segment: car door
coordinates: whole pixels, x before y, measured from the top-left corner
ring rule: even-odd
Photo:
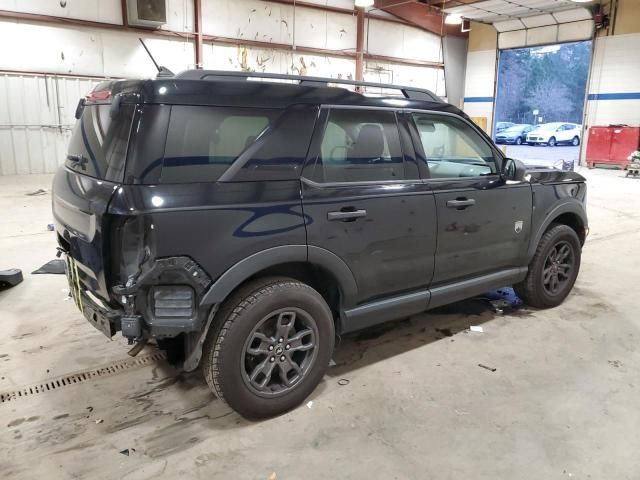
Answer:
[[[558,127],[558,128],[555,135],[558,142],[565,142],[569,140],[572,134],[572,125],[568,124],[563,124]]]
[[[353,274],[357,285],[357,296],[353,305],[343,305],[346,308],[378,299],[422,290],[426,291],[433,273],[436,238],[436,216],[434,196],[420,179],[413,155],[413,147],[407,133],[400,136],[396,112],[392,109],[325,107],[321,111],[305,168],[301,180],[304,213],[307,220],[307,240],[309,246],[324,249],[334,254],[345,262]]]
[[[532,209],[532,195],[529,182],[504,182],[500,176],[502,157],[486,138],[470,123],[456,115],[430,112],[412,112],[413,127],[412,132],[419,163],[424,170],[425,182],[434,191],[437,211],[437,245],[432,287],[525,265]]]

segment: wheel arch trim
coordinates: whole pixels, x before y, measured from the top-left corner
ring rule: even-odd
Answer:
[[[536,231],[535,235],[530,243],[528,251],[528,260],[530,261],[534,255],[537,247],[542,237],[550,225],[559,218],[562,214],[570,214],[576,217],[583,227],[587,227],[588,223],[585,209],[581,203],[574,199],[573,201],[566,201],[553,207],[545,217],[543,221]]]
[[[270,267],[274,267],[284,263],[299,262],[317,266],[324,269],[336,279],[342,298],[343,306],[353,305],[357,296],[357,289],[355,279],[352,272],[342,259],[330,251],[319,247],[303,245],[284,245],[266,249],[255,253],[238,262],[223,273],[208,289],[201,302],[201,306],[207,306],[221,303],[241,284],[252,276]]]

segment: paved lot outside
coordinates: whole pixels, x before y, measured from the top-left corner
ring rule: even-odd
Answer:
[[[569,161],[573,160],[575,165],[578,165],[578,161],[580,152],[580,147],[568,146],[558,146],[554,147],[521,145],[522,146],[510,145],[497,145],[501,148],[506,148],[507,156],[520,160],[529,165],[537,165],[552,166],[556,161],[561,160]]]
[[[525,309],[502,315],[493,312],[482,302],[466,302],[340,339],[333,366],[306,405],[278,418],[260,422],[247,422],[211,395],[199,374],[180,374],[160,360],[0,404],[0,479],[41,479],[275,479],[528,480],[637,480],[640,476],[640,316],[638,312],[640,221],[640,180],[625,179],[621,171],[580,169],[588,179],[591,234],[584,249],[582,269],[575,290],[561,307],[544,311]],[[90,370],[129,358],[121,336],[110,341],[91,327],[68,299],[63,275],[32,275],[28,273],[55,257],[54,233],[45,230],[51,220],[49,195],[25,196],[28,191],[50,187],[51,176],[0,177],[0,268],[23,268],[26,281],[12,289],[0,291],[0,394],[71,373]],[[471,325],[483,325],[484,333],[470,332]],[[495,372],[478,367],[479,363],[495,368]],[[570,151],[564,148],[535,150]],[[154,351],[149,346],[141,355]]]

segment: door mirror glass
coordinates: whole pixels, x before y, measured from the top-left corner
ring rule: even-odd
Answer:
[[[525,164],[518,160],[510,158],[505,158],[503,164],[502,175],[504,180],[520,181],[524,181],[526,173],[526,168]]]

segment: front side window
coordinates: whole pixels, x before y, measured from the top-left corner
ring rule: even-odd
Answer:
[[[329,114],[322,139],[314,177],[320,182],[349,182],[402,180],[404,176],[403,158],[395,113],[391,111],[332,109]]]
[[[191,106],[174,106],[171,113],[161,176],[161,183],[183,183],[216,181],[238,157],[246,149],[272,124],[281,112],[273,109],[235,108]]]
[[[480,135],[464,122],[454,117],[432,114],[415,113],[413,116],[424,152],[424,158],[428,166],[430,178],[448,178],[486,176],[498,173],[494,154],[488,143],[483,140]]]

